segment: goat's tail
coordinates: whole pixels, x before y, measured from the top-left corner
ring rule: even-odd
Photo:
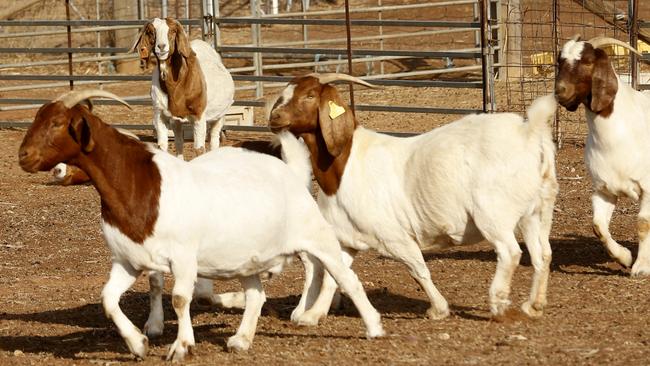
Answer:
[[[306,187],[311,192],[312,181],[311,177],[312,171],[311,167],[310,154],[304,143],[300,141],[289,131],[282,131],[274,136],[273,143],[276,146],[281,145],[282,149],[282,159]]]
[[[557,109],[557,102],[553,93],[545,96],[537,98],[527,110],[527,115],[530,131],[530,136],[536,136],[533,138],[538,139],[540,144],[542,161],[541,168],[541,174],[549,186],[549,195],[552,195],[553,201],[557,190],[555,166],[555,146],[552,139],[551,129],[549,121],[554,117]]]
[[[557,109],[557,102],[553,93],[545,96],[537,98],[529,107],[527,110],[527,118],[530,125],[530,130],[533,135],[535,135],[540,132],[545,132],[550,133],[550,129],[549,120],[554,117]]]

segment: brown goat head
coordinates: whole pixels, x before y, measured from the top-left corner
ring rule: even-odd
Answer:
[[[327,83],[338,80],[348,80],[372,87],[372,85],[347,75],[319,74],[310,74],[310,75],[294,78],[278,96],[267,101],[269,118],[269,126],[272,131],[276,132],[287,128],[296,135],[307,133],[314,133],[322,136],[329,153],[335,157],[341,154],[345,147],[351,140],[356,124],[352,111],[341,97],[336,88]]]
[[[138,52],[142,61],[146,62],[148,60],[152,50],[159,61],[163,61],[167,60],[169,56],[177,53],[185,58],[190,57],[192,51],[189,44],[188,38],[180,22],[172,18],[159,19],[155,17],[142,28],[136,40],[131,48],[128,52]]]
[[[558,71],[555,82],[555,93],[560,104],[570,111],[575,111],[581,103],[593,112],[606,117],[612,113],[615,96],[618,90],[618,78],[605,51],[599,47],[614,44],[638,52],[628,45],[615,39],[600,37],[594,38],[588,41],[581,41],[578,35],[565,44],[558,58]]]
[[[55,100],[42,106],[38,111],[32,124],[26,134],[19,149],[19,162],[22,169],[28,172],[46,171],[51,169],[60,162],[67,162],[76,157],[81,153],[90,153],[95,146],[90,125],[92,120],[99,120],[99,118],[93,115],[89,107],[80,103],[94,96],[102,96],[115,99],[128,106],[128,104],[118,97],[108,92],[100,90],[90,90],[79,92],[70,92]]]

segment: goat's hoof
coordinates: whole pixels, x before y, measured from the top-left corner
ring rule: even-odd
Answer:
[[[234,335],[228,339],[227,346],[228,350],[232,352],[242,352],[246,351],[250,348],[251,344],[251,341],[246,338],[246,337],[238,335]]]
[[[450,314],[448,307],[443,308],[445,309],[439,310],[432,306],[427,310],[426,314],[427,318],[431,319],[432,320],[440,320],[445,318],[449,316]]]
[[[314,326],[318,325],[319,321],[324,315],[319,314],[311,311],[306,311],[295,320],[295,323],[300,326]]]
[[[542,316],[543,314],[543,304],[539,303],[532,303],[528,301],[524,303],[523,303],[521,307],[522,311],[527,315],[532,318],[538,318]]]
[[[371,339],[380,337],[384,337],[386,334],[381,325],[382,324],[377,324],[377,325],[370,327],[368,327],[366,334],[366,338]]]
[[[632,267],[631,274],[633,277],[642,276],[650,276],[650,264],[647,263],[647,261],[641,261],[637,260],[637,261]]]
[[[147,337],[150,338],[155,338],[160,337],[163,333],[163,331],[164,327],[163,322],[159,322],[150,320],[148,320],[144,326],[143,330]]]
[[[490,304],[492,316],[498,317],[503,316],[506,312],[511,303],[509,300],[505,299],[498,299],[500,300],[495,300],[491,301],[491,306]]]
[[[620,251],[618,256],[613,256],[618,262],[626,268],[630,268],[632,266],[633,262],[633,258],[631,252],[626,248],[622,248]]]
[[[138,332],[136,336],[125,338],[128,347],[131,353],[141,359],[144,359],[148,351],[148,337]]]
[[[191,354],[191,349],[194,345],[186,341],[181,341],[176,339],[169,349],[166,360],[176,362],[182,361],[185,359],[186,355]]]

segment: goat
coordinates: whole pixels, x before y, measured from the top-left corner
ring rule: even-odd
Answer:
[[[109,278],[102,292],[103,307],[108,317],[112,319],[133,354],[143,359],[147,351],[148,339],[120,310],[119,299],[132,285],[142,271],[172,273],[175,281],[172,293],[172,305],[178,318],[178,334],[167,355],[168,359],[181,360],[195,343],[189,308],[197,275],[204,278],[238,278],[245,290],[245,308],[242,322],[236,334],[228,339],[227,345],[230,350],[246,350],[250,347],[265,296],[258,273],[280,271],[286,260],[301,251],[321,262],[353,300],[366,326],[368,338],[384,335],[379,314],[370,304],[356,275],[342,263],[340,247],[333,230],[320,213],[316,203],[290,166],[271,156],[228,147],[206,154],[187,162],[121,134],[92,113],[81,101],[98,96],[113,98],[125,104],[119,97],[105,91],[91,90],[66,94],[40,108],[19,149],[19,164],[27,172],[47,171],[60,162],[79,167],[88,174],[101,199],[101,224],[105,240],[112,253],[112,266]]]
[[[177,20],[170,18],[163,19],[155,18],[144,26],[129,53],[137,50],[142,61],[148,62],[153,50],[157,61],[152,74],[151,94],[153,105],[153,122],[157,135],[158,146],[166,152],[168,148],[168,127],[173,127],[176,152],[179,157],[183,157],[183,123],[192,123],[194,130],[194,148],[199,155],[205,152],[207,121],[216,121],[211,129],[211,149],[218,147],[221,132],[227,111],[234,101],[234,83],[230,74],[223,64],[220,56],[209,44],[201,40],[194,40],[190,43],[181,24]]]
[[[584,42],[577,36],[564,45],[558,59],[559,68],[555,83],[555,91],[559,103],[570,111],[576,111],[580,104],[584,104],[588,130],[588,134],[584,153],[586,165],[592,180],[593,230],[611,257],[626,267],[632,266],[631,275],[650,275],[650,184],[650,94],[639,92],[622,82],[612,66],[608,56],[600,47],[613,44],[638,52],[627,44],[616,39],[597,37]],[[640,202],[638,221],[639,249],[637,258],[633,265],[633,258],[630,251],[616,242],[609,231],[609,224],[618,198],[626,196]]]
[[[401,138],[381,134],[361,127],[331,82],[344,79],[372,87],[361,79],[346,75],[330,74],[312,74],[292,79],[277,99],[267,100],[270,129],[275,132],[289,130],[294,136],[282,138],[282,143],[296,144],[295,137],[302,137],[309,150],[313,172],[320,188],[317,199],[322,213],[333,226],[346,256],[344,263],[351,265],[355,252],[372,248],[384,255],[403,262],[430,299],[429,318],[440,319],[449,315],[448,303],[433,284],[421,251],[488,240],[495,248],[497,255],[496,273],[489,292],[491,312],[496,316],[504,314],[509,304],[510,283],[522,253],[514,233],[516,226],[522,231],[535,271],[529,300],[522,305],[523,311],[531,317],[541,316],[545,305],[551,250],[549,239],[553,207],[558,187],[555,175],[554,146],[547,121],[555,114],[556,103],[552,95],[537,99],[528,110],[528,122],[516,114],[508,113],[469,115],[455,122],[415,137]],[[336,287],[327,276],[319,297],[302,298],[291,319],[302,324],[313,325],[326,315]],[[322,269],[317,263],[312,266],[315,290],[308,294],[317,294],[321,285]]]

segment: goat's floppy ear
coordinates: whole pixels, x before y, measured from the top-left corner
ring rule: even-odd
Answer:
[[[331,155],[336,156],[340,155],[344,148],[351,140],[355,127],[355,122],[353,114],[349,107],[342,99],[334,86],[328,85],[324,85],[320,95],[319,116],[320,128],[328,150]]]
[[[145,61],[149,58],[151,50],[151,45],[153,41],[147,33],[147,29],[153,25],[149,22],[141,29],[134,43],[127,53],[133,53],[137,51],[141,60]]]
[[[190,56],[192,51],[189,45],[188,36],[187,36],[181,23],[174,19],[174,23],[176,27],[176,34],[175,38],[176,48],[181,55],[186,58]]]
[[[591,91],[592,97],[590,105],[590,109],[595,113],[599,113],[605,110],[611,106],[618,88],[618,83],[616,75],[605,52],[600,49],[596,49],[596,59],[592,74],[592,86]]]
[[[92,137],[90,126],[88,122],[87,117],[85,113],[81,113],[77,110],[72,110],[72,115],[68,130],[73,139],[79,144],[82,151],[86,153],[91,152],[94,148],[95,143]]]

